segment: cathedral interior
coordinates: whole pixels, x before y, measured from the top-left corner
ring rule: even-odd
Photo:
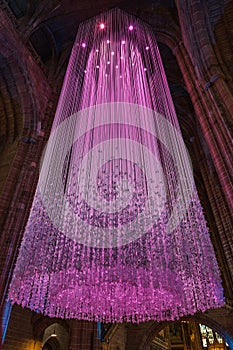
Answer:
[[[1,287],[2,349],[7,350],[102,350],[149,350],[170,349],[174,350],[233,349],[233,279],[232,158],[233,66],[233,2],[228,0],[90,0],[0,0],[0,210],[1,244],[0,255]],[[83,21],[115,7],[134,15],[150,25],[155,33],[183,138],[192,162],[194,177],[220,271],[225,300],[225,306],[187,316],[175,321],[132,323],[98,323],[72,319],[51,318],[17,305],[12,305],[8,300],[8,292],[14,268],[35,192],[40,169],[40,159],[49,136],[69,59],[79,25]]]

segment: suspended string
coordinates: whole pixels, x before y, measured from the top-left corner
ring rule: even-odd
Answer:
[[[115,8],[80,25],[71,55],[56,113],[50,138],[45,154],[38,185],[12,281],[10,293],[12,301],[50,316],[109,322],[143,322],[151,319],[159,321],[177,319],[185,315],[223,305],[223,296],[218,268],[193,178],[191,165],[182,137],[156,41],[152,29],[139,20]]]

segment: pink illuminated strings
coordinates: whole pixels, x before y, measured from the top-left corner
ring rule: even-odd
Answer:
[[[150,320],[173,320],[197,312],[220,306],[224,303],[219,271],[203,213],[194,183],[191,164],[183,141],[155,37],[150,27],[134,17],[119,10],[115,9],[90,19],[80,25],[70,58],[51,133],[44,157],[38,184],[11,285],[10,296],[13,302],[53,317],[72,318],[106,322],[142,322]]]

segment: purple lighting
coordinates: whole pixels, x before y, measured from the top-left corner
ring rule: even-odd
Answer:
[[[134,28],[133,25],[130,25],[128,29],[131,31],[133,31]]]
[[[86,48],[86,43],[82,43],[81,47],[82,45],[82,48]]]
[[[195,185],[189,157],[182,136],[156,40],[151,27],[117,8],[80,24],[68,65],[50,136],[43,159],[36,191],[13,276],[9,294],[11,301],[51,317],[71,318],[105,322],[137,322],[175,320],[187,315],[224,305],[224,301],[219,270],[203,212]],[[104,32],[99,31],[98,23],[107,23]],[[130,32],[129,23],[133,23],[136,29]],[[148,43],[151,49],[146,50]],[[87,49],[83,50],[83,43]]]

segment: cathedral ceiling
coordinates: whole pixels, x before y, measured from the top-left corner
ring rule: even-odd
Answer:
[[[79,23],[101,12],[115,7],[119,7],[138,16],[152,25],[156,34],[176,109],[186,143],[188,144],[193,137],[195,118],[193,107],[188,94],[178,65],[175,56],[172,51],[182,38],[179,23],[179,19],[175,1],[171,0],[104,0],[94,1],[58,0],[42,1],[11,0],[3,2],[3,8],[12,22],[23,43],[29,48],[52,85],[57,78],[63,79],[69,56],[75,37]],[[0,100],[1,115],[4,119],[1,131],[1,142],[5,144],[18,137],[19,132],[18,121],[22,119],[22,110],[20,98],[15,92],[15,82],[11,70],[10,63],[4,61],[4,47],[1,42],[2,52],[1,63]],[[226,15],[224,11],[224,5],[217,0],[207,0],[206,5],[209,16],[209,25],[213,33],[219,41],[223,32],[224,24],[229,22],[232,7],[229,1],[225,1]],[[226,54],[222,55],[227,65],[231,68],[230,52],[226,42],[221,42]],[[227,30],[231,33],[231,29],[229,25]],[[15,116],[9,119],[9,115]]]

